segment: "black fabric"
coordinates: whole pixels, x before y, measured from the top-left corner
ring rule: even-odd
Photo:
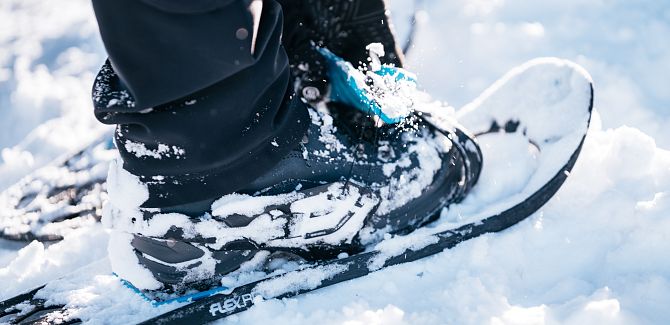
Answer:
[[[385,0],[276,0],[282,5],[284,13],[284,33],[282,41],[288,53],[299,94],[303,94],[308,101],[319,101],[327,92],[328,77],[325,60],[315,47],[325,47],[346,60],[358,66],[366,66],[368,55],[366,46],[371,43],[383,43],[387,55],[379,59],[384,63],[402,67],[403,55],[396,43]],[[312,97],[302,90],[308,87],[318,88],[319,96]]]
[[[224,7],[232,2],[237,0],[190,0],[186,1],[182,0],[140,0],[156,8],[167,12],[187,14],[201,13]]]
[[[305,17],[309,20],[314,21],[315,29],[324,44],[334,53],[355,65],[366,67],[368,55],[366,48],[370,43],[382,43],[387,54],[379,60],[383,63],[402,67],[404,58],[400,49],[396,43],[387,5],[385,0],[281,0],[284,1],[304,1]]]
[[[150,196],[144,207],[163,207],[204,200],[236,191],[272,167],[300,141],[310,121],[305,105],[291,94],[287,56],[280,44],[282,17],[280,5],[273,1],[264,1],[255,47],[252,54],[251,43],[254,20],[247,7],[248,1],[234,1],[204,13],[175,13],[156,8],[155,3],[173,3],[154,0],[151,6],[137,0],[93,0],[94,7],[105,46],[109,54],[109,63],[102,68],[93,87],[93,95],[96,117],[105,124],[118,124],[115,140],[126,169],[141,178],[149,186]],[[243,37],[241,29],[247,30],[249,34]]]
[[[322,38],[315,30],[315,21],[306,16],[307,10],[305,7],[306,3],[304,0],[277,0],[282,6],[284,14],[284,26],[282,42],[289,56],[289,62],[292,68],[292,76],[296,81],[298,93],[304,96],[303,89],[307,87],[314,87],[319,91],[318,95],[311,98],[305,98],[311,101],[320,101],[327,92],[328,81],[327,70],[327,65],[322,55],[317,51],[316,46],[327,46],[322,42]]]
[[[281,31],[282,19],[280,6],[275,1],[264,1],[264,11],[255,46],[252,48],[254,24],[252,15],[248,9],[248,1],[241,0],[221,1],[212,1],[212,5],[203,0],[197,1],[190,5],[176,5],[177,1],[157,0],[144,0],[153,4],[137,0],[93,0],[93,5],[103,41],[113,67],[135,98],[137,109],[152,107],[177,99],[214,84],[262,61],[276,61],[276,71],[263,71],[274,80],[282,70],[286,60],[284,53],[277,53]]]

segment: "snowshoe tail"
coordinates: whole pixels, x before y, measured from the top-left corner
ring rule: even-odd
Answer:
[[[17,241],[55,241],[62,240],[64,234],[84,224],[91,224],[100,220],[102,203],[106,195],[105,184],[108,163],[115,155],[115,150],[112,150],[111,134],[106,133],[82,149],[67,155],[25,177],[17,183],[0,194],[0,238]]]

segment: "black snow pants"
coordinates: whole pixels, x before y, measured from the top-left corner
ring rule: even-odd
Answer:
[[[93,95],[96,117],[105,124],[116,124],[115,140],[126,169],[139,177],[149,188],[150,196],[144,207],[166,207],[207,200],[244,188],[245,184],[269,170],[302,140],[310,118],[303,103],[294,95],[289,79],[288,57],[280,43],[282,28],[281,6],[273,0],[92,0],[103,42],[110,58],[95,80]]]

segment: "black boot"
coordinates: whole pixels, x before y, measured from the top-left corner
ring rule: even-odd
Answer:
[[[364,249],[365,245],[377,242],[386,234],[407,233],[437,218],[442,208],[463,198],[477,180],[481,163],[480,151],[473,140],[457,129],[447,132],[438,129],[416,116],[402,127],[387,125],[378,128],[372,125],[355,126],[341,121],[366,120],[362,117],[351,117],[361,113],[348,107],[331,106],[330,112],[310,110],[312,122],[301,144],[291,152],[273,169],[253,182],[244,190],[217,200],[146,211],[144,221],[150,230],[152,223],[165,223],[162,219],[175,217],[174,213],[189,214],[160,236],[147,236],[137,231],[131,244],[140,263],[150,271],[159,282],[178,287],[186,283],[217,279],[255,257],[265,259],[271,254],[292,254],[309,261],[333,258],[342,253],[354,254]],[[122,276],[124,270],[114,270]]]

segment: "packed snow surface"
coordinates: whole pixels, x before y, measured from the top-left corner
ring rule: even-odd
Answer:
[[[502,233],[480,237],[424,260],[389,268],[366,277],[291,299],[266,301],[222,323],[325,324],[538,324],[551,323],[666,324],[670,319],[670,237],[670,150],[669,92],[670,76],[670,5],[664,1],[493,0],[424,1],[425,10],[419,17],[422,25],[407,63],[430,94],[457,107],[467,104],[507,70],[536,56],[557,56],[569,58],[585,67],[594,78],[596,114],[577,165],[556,197],[531,218]],[[52,3],[42,0],[5,0],[0,5],[0,189],[6,188],[26,174],[105,131],[93,118],[89,91],[97,68],[103,63],[104,55],[88,0]],[[106,251],[110,233],[99,224],[71,232],[64,241],[54,244],[0,242],[0,299],[4,299],[54,279],[71,274],[41,293],[55,302],[68,302],[77,315],[93,316],[101,323],[133,323],[159,311],[121,285],[112,274]],[[487,188],[479,187],[471,200],[508,195],[524,185],[523,174],[517,167],[492,176],[519,180],[516,188],[497,188],[495,177]],[[515,150],[527,152],[520,141],[491,138],[481,143],[500,160]],[[413,5],[407,0],[396,0],[391,3],[400,36],[407,32],[406,20]],[[477,209],[466,202],[444,214],[439,225],[458,224]],[[536,163],[530,157],[522,166],[532,169]],[[65,288],[73,288],[66,296],[54,294]]]

